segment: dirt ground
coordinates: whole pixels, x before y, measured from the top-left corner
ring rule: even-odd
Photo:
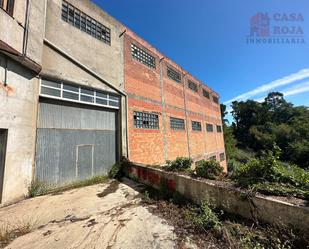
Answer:
[[[43,196],[25,200],[13,205],[0,209],[0,229],[16,228],[26,226],[30,228],[29,233],[18,237],[11,242],[6,248],[27,249],[31,249],[40,248],[49,249],[59,248],[63,249],[70,248],[85,248],[89,249],[94,248],[124,248],[128,249],[149,248],[176,248],[177,237],[172,226],[168,225],[165,220],[148,211],[147,207],[143,206],[141,202],[141,194],[135,190],[143,187],[126,179],[121,183],[116,181],[72,190],[52,195]],[[195,248],[195,244],[189,243],[185,248]]]

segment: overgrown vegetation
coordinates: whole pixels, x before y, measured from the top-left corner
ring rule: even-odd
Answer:
[[[255,223],[237,216],[232,215],[215,208],[208,202],[205,199],[200,206],[190,203],[183,196],[181,202],[179,202],[181,195],[166,195],[166,191],[158,191],[148,187],[142,199],[148,207],[150,211],[164,218],[175,227],[175,232],[178,238],[178,248],[185,248],[185,242],[189,238],[201,248],[215,248],[239,248],[248,249],[255,248],[259,249],[270,248],[278,249],[307,248],[309,244],[308,238],[294,230],[281,227],[275,227],[268,225]]]
[[[201,160],[196,163],[195,173],[196,175],[197,176],[209,179],[215,179],[223,173],[223,167],[220,166],[220,163],[215,160],[211,160],[205,161],[207,160]]]
[[[47,186],[47,185],[41,182],[37,181],[32,182],[28,190],[28,197],[34,197],[49,194],[54,194],[69,190],[71,189],[83,187],[107,182],[108,178],[105,176],[94,176],[94,177],[84,180],[73,182],[60,187]]]
[[[169,160],[166,161],[166,165],[164,167],[165,170],[172,171],[184,171],[190,169],[193,161],[192,160],[191,158],[185,157],[177,157],[176,160],[171,161]]]
[[[119,179],[124,176],[123,168],[128,164],[129,164],[129,160],[125,157],[122,157],[120,161],[115,163],[110,170],[108,174],[109,178],[114,179]]]
[[[309,109],[304,106],[295,107],[284,99],[283,94],[278,92],[270,92],[263,102],[258,102],[253,100],[241,101],[234,101],[232,104],[232,114],[234,121],[231,126],[227,126],[227,122],[225,122],[225,139],[227,155],[231,159],[233,159],[235,151],[229,144],[235,144],[235,138],[238,147],[242,148],[251,149],[257,152],[264,150],[271,150],[274,142],[282,149],[281,160],[295,164],[304,169],[309,167],[309,161],[308,157],[309,153]],[[223,118],[226,114],[226,108],[223,104],[221,108]]]
[[[285,195],[292,195],[306,199],[309,197],[309,172],[294,165],[286,165],[280,164],[278,160],[280,156],[281,150],[275,144],[272,151],[263,152],[258,158],[250,159],[247,163],[241,164],[237,167],[232,177],[235,182],[240,186],[253,189],[264,194]]]

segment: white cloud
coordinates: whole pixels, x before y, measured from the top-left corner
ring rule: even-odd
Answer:
[[[290,84],[295,82],[301,80],[305,79],[309,77],[309,68],[301,70],[298,72],[290,75],[263,85],[252,90],[248,92],[242,94],[232,99],[225,102],[224,104],[228,104],[234,101],[236,101],[245,100],[258,94],[266,92],[282,86]]]
[[[307,92],[309,91],[309,81],[304,83],[296,85],[295,86],[282,91],[282,93],[285,95],[283,96],[288,96],[295,95],[300,93]]]

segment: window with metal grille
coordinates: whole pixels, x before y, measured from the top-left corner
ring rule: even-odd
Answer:
[[[209,132],[213,132],[213,125],[208,123],[206,125],[206,131]]]
[[[217,125],[217,132],[221,133],[222,131],[222,127],[219,125]]]
[[[174,130],[185,130],[185,124],[184,119],[182,119],[170,117],[170,128]]]
[[[201,126],[201,122],[196,121],[192,121],[192,130],[197,131],[201,131],[202,130]]]
[[[197,84],[189,80],[188,81],[188,86],[192,91],[197,92],[198,92],[198,88]]]
[[[210,157],[209,156],[209,160],[210,160],[216,161],[216,156],[215,155]]]
[[[52,98],[56,99],[60,99],[68,101],[77,102],[94,105],[99,106],[103,106],[115,108],[119,108],[120,104],[119,97],[111,94],[84,87],[64,83],[55,81],[47,80],[41,80],[40,96]]]
[[[13,16],[14,6],[15,1],[13,0],[0,0],[0,8],[1,8],[6,11],[9,15]]]
[[[171,79],[179,83],[181,82],[181,74],[169,67],[167,67],[167,76]]]
[[[105,43],[110,45],[111,43],[111,30],[102,24],[98,22],[84,13],[67,2],[63,0],[62,5],[62,20],[87,33],[97,39]]]
[[[224,153],[220,153],[220,160],[221,162],[225,160],[225,154]]]
[[[209,99],[210,99],[210,95],[208,91],[204,89],[203,90],[203,96]]]
[[[138,47],[136,45],[132,44],[131,45],[131,51],[132,57],[141,63],[151,68],[155,68],[156,67],[155,58],[151,55]]]
[[[218,105],[219,101],[218,97],[214,96],[213,97],[213,102],[217,103]]]
[[[159,129],[159,118],[157,114],[148,113],[142,112],[136,112],[135,110],[134,115],[134,126],[135,128],[154,129]]]

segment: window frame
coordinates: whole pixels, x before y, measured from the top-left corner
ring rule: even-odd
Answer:
[[[210,92],[207,90],[203,88],[203,96],[208,99],[210,99]]]
[[[187,84],[188,82],[188,88],[192,91],[198,93],[198,84],[191,80],[188,80]]]
[[[168,78],[176,82],[177,83],[181,83],[182,80],[181,73],[180,73],[172,68],[173,67],[167,66],[167,69],[166,70]],[[179,77],[179,78],[177,77],[178,75]]]
[[[154,113],[139,111],[133,111],[133,127],[136,129],[141,129],[154,130],[158,130],[160,129],[159,122],[159,115]],[[143,120],[142,118],[138,123],[138,119],[137,117],[146,118]],[[148,123],[149,124],[144,124],[144,122],[148,122]],[[152,124],[149,123],[150,122],[152,122]]]
[[[61,14],[61,19],[65,22],[95,38],[108,45],[111,45],[111,29],[101,23],[88,15],[82,11],[71,4],[64,0],[62,1]],[[97,31],[100,30],[100,32]]]
[[[206,131],[209,132],[214,132],[214,125],[210,123],[206,123]],[[211,127],[211,129],[209,129],[207,128]]]
[[[221,154],[220,152],[219,159],[220,157],[220,162],[226,161],[225,160],[225,154],[223,151]]]
[[[153,55],[149,53],[144,49],[143,49],[139,46],[133,43],[131,43],[131,57],[135,60],[151,69],[156,69],[156,59]]]
[[[217,104],[219,104],[219,98],[216,96],[212,96],[213,102]]]
[[[192,131],[200,131],[198,132],[202,131],[202,123],[198,121],[195,121],[191,120],[191,123]]]
[[[217,134],[218,133],[222,133],[222,126],[220,125],[216,125]]]
[[[15,0],[0,0],[0,8],[4,10],[5,12],[11,16],[13,16],[15,4]]]
[[[185,130],[185,120],[180,118],[170,117],[170,128],[171,130],[180,131]],[[177,123],[172,124],[174,123],[171,121],[175,121]],[[183,125],[181,124],[180,123],[179,121],[181,121],[181,123],[183,123]]]

